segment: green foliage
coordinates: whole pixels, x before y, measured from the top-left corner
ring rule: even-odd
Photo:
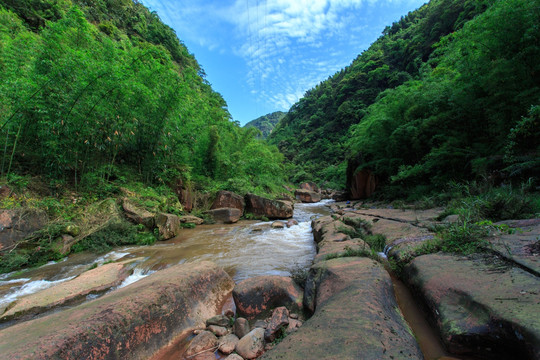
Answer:
[[[198,177],[211,187],[224,188],[231,183],[236,190],[266,192],[274,191],[285,179],[281,155],[276,149],[257,139],[256,131],[241,128],[231,120],[224,100],[203,78],[204,73],[172,30],[141,4],[130,0],[24,0],[24,7],[20,2],[6,1],[0,9],[0,76],[3,80],[0,90],[0,136],[3,148],[0,173],[7,175],[31,173],[42,175],[52,183],[66,184],[103,198],[116,194],[121,186],[134,176],[149,185],[170,185],[180,178],[187,180]]]
[[[137,227],[124,221],[112,222],[103,228],[85,237],[72,246],[72,252],[91,251],[97,253],[103,253],[108,251],[115,247],[134,244],[139,245],[149,245],[154,243],[156,239],[154,235],[150,233],[140,233],[137,231]]]
[[[421,78],[425,63],[434,51],[434,45],[447,35],[459,31],[469,20],[482,13],[492,1],[486,0],[433,0],[416,11],[410,13],[391,26],[386,28],[382,36],[348,66],[307,92],[301,100],[294,105],[270,135],[269,141],[278,146],[288,160],[296,165],[293,181],[313,180],[322,183],[327,182],[332,187],[344,188],[345,182],[344,172],[348,158],[360,152],[383,178],[395,175],[403,164],[404,175],[419,176],[423,171],[412,167],[430,145],[422,143],[426,136],[415,139],[417,123],[410,123],[392,136],[393,115],[406,112],[413,116],[426,110],[439,111],[429,104],[413,105],[418,95],[405,91],[406,98],[383,115],[375,115],[369,105],[380,104],[379,109],[387,109],[384,98],[388,96],[387,90]],[[370,116],[373,127],[367,134],[349,130],[352,125],[366,122],[366,116]],[[438,94],[435,89],[430,95],[435,95],[432,104],[446,93]],[[362,139],[372,134],[368,149]],[[392,172],[386,170],[390,165]],[[376,163],[370,162],[374,160],[381,160]],[[410,142],[414,142],[416,146],[411,146]]]
[[[370,245],[371,249],[376,252],[382,252],[384,249],[386,245],[386,238],[384,235],[380,234],[372,234],[364,237],[363,239],[366,243]]]
[[[325,260],[329,260],[338,258],[347,257],[367,257],[371,258],[375,260],[379,260],[378,256],[374,251],[370,251],[363,249],[353,249],[349,247],[346,247],[344,251],[340,253],[335,253],[329,254],[325,256]]]
[[[258,129],[261,133],[260,137],[265,140],[270,134],[281,118],[285,117],[285,112],[278,111],[260,117],[245,124],[243,128],[250,128],[250,127]]]

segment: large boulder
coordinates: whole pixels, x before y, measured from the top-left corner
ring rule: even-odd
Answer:
[[[42,228],[47,223],[47,217],[45,213],[38,211],[5,210],[0,209],[0,250],[8,250],[14,246],[18,242],[34,232]]]
[[[76,307],[0,330],[0,353],[4,359],[135,359],[150,358],[155,352],[169,343],[172,339],[189,335],[195,328],[204,326],[204,320],[218,313],[223,303],[230,295],[234,282],[222,269],[210,262],[179,264],[155,273],[139,281]]]
[[[54,286],[30,295],[20,298],[8,305],[4,313],[0,314],[0,322],[27,315],[34,315],[48,310],[55,307],[65,305],[83,298],[90,294],[99,294],[115,286],[120,285],[123,280],[131,273],[131,267],[128,263],[134,261],[132,260],[122,262],[106,264],[85,272],[73,279],[58,284]]]
[[[244,210],[245,204],[244,198],[241,196],[232,192],[221,190],[223,191],[219,191],[210,209],[231,208],[235,208],[240,211],[240,215],[242,215]]]
[[[303,296],[301,288],[289,277],[277,276],[260,276],[243,280],[234,287],[233,294],[238,314],[251,320],[261,314],[265,315],[270,313],[273,308],[284,306],[293,311],[300,311],[302,307]]]
[[[222,223],[229,224],[238,222],[243,213],[237,208],[218,208],[207,211],[207,214],[217,223]]]
[[[300,189],[296,189],[298,190],[295,190],[295,198],[303,203],[315,203],[321,201],[321,195],[318,193],[313,191]]]
[[[153,229],[155,222],[154,218],[154,214],[148,211],[137,206],[133,202],[126,198],[122,199],[122,206],[125,215],[128,219],[136,224],[140,224],[144,225],[147,229]]]
[[[176,236],[180,233],[181,226],[180,225],[180,220],[178,216],[173,214],[160,213],[155,216],[155,224],[158,229],[159,233],[159,240],[167,240],[172,238]]]
[[[251,213],[256,216],[264,216],[270,219],[287,219],[293,217],[293,205],[291,202],[278,200],[273,200],[252,194],[247,194],[245,198],[246,200],[246,212]]]
[[[390,277],[382,265],[368,258],[349,257],[330,260],[315,265],[312,270],[310,282],[315,295],[315,314],[295,332],[288,335],[275,347],[263,355],[262,359],[351,359],[423,359],[422,354],[415,339],[402,316],[396,302]]]
[[[300,185],[300,189],[317,193],[320,193],[321,191],[317,184],[316,184],[313,182],[305,182]]]
[[[535,275],[518,267],[514,267],[492,256],[463,257],[443,254],[430,254],[415,258],[405,269],[408,281],[417,294],[421,296],[431,316],[439,328],[443,340],[451,353],[489,358],[540,359],[540,323],[539,300],[540,279]]]
[[[264,347],[265,343],[264,338],[264,329],[260,328],[256,328],[239,340],[237,344],[235,349],[237,353],[245,359],[254,359],[261,355],[264,351]]]
[[[204,223],[204,220],[201,218],[191,215],[183,215],[179,217],[180,222],[184,224],[191,224],[200,225]]]

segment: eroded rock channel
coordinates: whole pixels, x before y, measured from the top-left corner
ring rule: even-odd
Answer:
[[[540,338],[538,259],[534,247],[540,235],[540,221],[508,223],[521,230],[515,234],[493,237],[491,251],[482,256],[466,257],[437,253],[420,256],[418,249],[435,235],[431,231],[441,210],[417,211],[354,208],[349,203],[297,204],[294,217],[299,224],[273,228],[270,223],[251,221],[233,225],[211,225],[185,230],[179,237],[153,246],[121,249],[98,259],[81,256],[37,270],[1,278],[3,328],[0,332],[0,354],[7,359],[59,358],[132,359],[226,359],[423,359],[501,359],[516,355],[524,359],[538,359]],[[381,234],[387,251],[377,259],[364,235],[374,237]],[[401,264],[401,281],[389,273],[384,254]],[[57,286],[25,295],[24,286],[37,282],[48,282]],[[309,269],[302,288],[288,277],[297,268]],[[103,282],[92,282],[80,287],[75,280],[92,276],[92,272],[106,274]],[[358,225],[369,227],[369,234],[359,234]],[[413,299],[404,284],[413,290]]]

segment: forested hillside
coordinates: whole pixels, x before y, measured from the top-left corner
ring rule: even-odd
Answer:
[[[1,174],[7,177],[26,174],[41,175],[53,186],[66,185],[85,190],[107,189],[111,182],[131,178],[150,184],[167,184],[179,178],[205,188],[223,188],[243,192],[247,191],[270,192],[283,180],[282,156],[277,149],[259,141],[253,132],[239,127],[230,117],[225,100],[204,80],[204,72],[171,28],[161,22],[158,16],[136,1],[128,0],[1,0],[0,5],[0,132],[2,155]]]
[[[521,0],[496,1],[490,0],[433,0],[384,30],[383,35],[347,67],[309,91],[289,112],[278,125],[269,139],[296,165],[294,180],[325,181],[334,186],[344,186],[348,159],[358,170],[366,168],[374,171],[380,183],[399,185],[391,196],[407,193],[407,189],[427,191],[443,186],[452,180],[462,181],[490,177],[526,179],[538,175],[539,162],[540,46],[540,2]]]
[[[271,133],[280,119],[284,117],[286,113],[278,111],[260,117],[245,124],[244,127],[246,128],[253,127],[259,129],[261,133],[262,138],[266,139]]]

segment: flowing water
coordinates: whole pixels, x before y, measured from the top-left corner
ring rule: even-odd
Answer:
[[[325,205],[330,201],[326,200],[316,204],[295,204],[294,218],[299,224],[289,228],[273,229],[270,222],[242,221],[236,224],[199,226],[193,229],[183,229],[180,235],[176,238],[149,246],[128,247],[117,249],[101,256],[90,254],[75,254],[57,263],[53,262],[38,268],[16,273],[0,275],[0,311],[11,302],[22,296],[36,292],[73,278],[92,267],[110,261],[133,258],[137,262],[133,273],[119,287],[125,286],[147,276],[156,271],[176,264],[204,260],[210,260],[224,268],[235,281],[261,275],[288,275],[296,268],[306,268],[310,266],[316,251],[311,231],[311,219],[317,217],[330,214],[330,210]]]
[[[273,229],[270,222],[242,221],[236,224],[199,226],[193,229],[183,229],[181,234],[176,238],[149,246],[119,248],[104,255],[98,256],[94,254],[75,254],[57,263],[52,262],[39,268],[20,272],[0,275],[0,313],[10,303],[18,298],[71,279],[92,267],[106,262],[133,258],[136,263],[133,273],[119,287],[126,286],[145,277],[158,270],[182,263],[204,260],[210,260],[223,267],[236,282],[251,277],[262,275],[288,275],[297,268],[309,268],[316,253],[316,249],[311,229],[311,219],[332,213],[326,205],[332,201],[324,200],[315,204],[295,204],[294,218],[299,224],[289,228]],[[437,335],[429,325],[405,285],[393,277],[396,296],[401,309],[417,338],[427,360],[444,359],[455,359],[447,356]],[[97,297],[93,294],[88,300]],[[168,359],[174,357],[164,356]]]

